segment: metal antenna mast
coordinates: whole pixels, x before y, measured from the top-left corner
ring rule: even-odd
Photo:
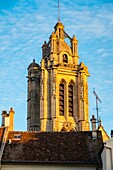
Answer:
[[[58,0],[58,22],[60,22],[60,1]]]
[[[94,89],[93,92],[96,98],[96,105],[97,117],[97,122],[99,126],[99,122],[98,109],[98,100],[101,104],[102,103],[95,91]]]

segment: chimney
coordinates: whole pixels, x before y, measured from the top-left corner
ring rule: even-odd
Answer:
[[[113,138],[113,130],[111,130],[111,138]]]
[[[14,113],[15,113],[13,108],[10,108],[9,115],[9,131],[13,131],[14,129]]]
[[[9,126],[9,114],[6,113],[8,112],[4,110],[4,112],[3,110],[1,116],[2,114],[2,126]]]
[[[13,131],[14,129],[14,112],[13,108],[12,109],[11,107],[8,115],[7,111],[2,111],[2,126],[8,127],[9,132],[10,131]]]
[[[102,126],[102,122],[101,117],[98,122],[98,127]]]
[[[92,119],[90,120],[91,122],[92,127],[92,131],[96,131],[96,117],[95,119],[94,115],[92,115]]]
[[[93,139],[97,139],[97,135],[96,122],[96,117],[95,119],[94,115],[92,115],[92,119],[89,121],[91,121],[92,129],[92,137]]]

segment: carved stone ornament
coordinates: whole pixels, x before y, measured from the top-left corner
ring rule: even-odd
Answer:
[[[40,81],[40,97],[42,97],[44,92],[44,87],[43,80],[41,78],[42,81]]]
[[[56,98],[56,94],[53,94],[53,98],[55,99]]]
[[[44,78],[41,78],[40,83],[40,85],[44,84]]]
[[[84,88],[83,84],[80,88],[80,98],[83,99],[84,95]]]
[[[67,121],[63,123],[63,128],[61,129],[65,131],[69,131],[73,130],[73,127],[71,122]]]
[[[56,77],[53,77],[52,79],[52,83],[56,83]]]
[[[56,91],[56,73],[53,69],[53,76],[51,81],[52,85],[52,93],[54,94]]]
[[[34,89],[35,89],[36,85],[36,80],[32,80],[34,81],[31,81],[31,88]]]

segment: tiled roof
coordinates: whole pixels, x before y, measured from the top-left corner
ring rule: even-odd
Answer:
[[[92,132],[9,132],[8,138],[7,141],[2,159],[2,162],[16,162],[20,163],[25,162],[25,163],[29,162],[34,163],[64,163],[85,164],[94,164],[101,163],[100,157],[98,155],[100,149],[101,149],[102,145],[102,141],[101,132],[98,132],[98,139],[92,139]]]
[[[110,138],[102,125],[101,124],[98,128],[99,131],[102,131],[102,137],[104,142],[109,139],[110,139]]]

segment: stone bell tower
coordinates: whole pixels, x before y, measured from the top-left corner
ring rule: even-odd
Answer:
[[[45,41],[42,47],[42,57],[40,66],[34,62],[28,68],[28,126],[28,130],[52,131],[80,131],[89,130],[89,124],[88,103],[88,88],[87,77],[89,76],[88,69],[83,63],[78,63],[79,56],[78,55],[78,41],[75,36],[71,37],[66,33],[64,29],[64,25],[59,21],[54,27],[54,31],[51,35],[48,42]],[[70,44],[66,44],[66,38],[70,40]],[[32,98],[33,93],[35,97]]]

